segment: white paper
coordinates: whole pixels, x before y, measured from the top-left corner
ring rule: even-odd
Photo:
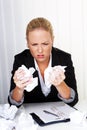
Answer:
[[[38,78],[37,77],[32,79],[33,80],[32,83],[31,83],[24,88],[25,90],[29,92],[33,90],[38,84]]]
[[[35,122],[34,121],[31,115],[27,114],[29,113],[22,112],[18,117],[16,120],[16,127],[15,125],[16,129],[17,130],[30,130],[28,129],[32,130],[36,130],[38,125],[33,123]]]
[[[5,104],[1,106],[0,107],[0,117],[7,119],[11,119],[10,120],[14,119],[15,116],[18,110],[18,109],[15,105],[11,105],[11,107],[9,104]]]
[[[35,71],[36,70],[32,67],[28,69],[27,70],[26,66],[22,65],[23,66],[19,67],[19,69],[22,68],[25,72],[25,74],[26,72],[25,77],[32,77],[32,81],[25,87],[25,90],[29,92],[33,90],[38,84],[38,78],[37,77],[33,78],[33,74]]]
[[[52,84],[51,85],[50,78],[51,75],[52,79],[55,79],[55,76],[53,72],[54,72],[55,69],[56,72],[58,76],[58,73],[61,69],[64,73],[65,71],[66,66],[64,66],[58,65],[53,67],[49,67],[45,70],[44,74],[45,84],[47,87],[48,88],[50,88]]]
[[[15,122],[11,121],[13,120],[8,120],[1,118],[0,119],[0,130],[12,130],[15,126]]]
[[[53,121],[63,120],[71,117],[69,117],[69,116],[71,112],[77,111],[75,109],[71,107],[66,104],[60,106],[54,105],[50,105],[50,106],[43,109],[41,109],[34,112],[46,123]],[[53,113],[58,115],[58,117],[55,116],[50,114],[45,113],[44,110],[46,110]]]

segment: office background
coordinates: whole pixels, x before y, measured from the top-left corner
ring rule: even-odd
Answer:
[[[25,33],[27,24],[32,18],[39,17],[44,17],[51,21],[52,25],[53,25],[55,38],[54,45],[55,46],[68,52],[72,54],[72,58],[75,69],[76,76],[78,89],[79,96],[79,100],[84,100],[87,96],[87,78],[86,80],[87,74],[87,57],[86,59],[87,53],[86,49],[87,47],[87,0],[0,0],[0,103],[5,103],[7,102],[7,98],[10,87],[10,81],[11,73],[14,57],[14,55],[22,51],[26,48],[26,42]]]

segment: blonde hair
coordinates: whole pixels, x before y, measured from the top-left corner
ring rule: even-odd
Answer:
[[[26,31],[26,39],[28,37],[28,33],[31,31],[33,31],[33,30],[38,28],[42,28],[49,32],[52,38],[54,37],[53,34],[53,29],[51,23],[46,19],[42,17],[37,17],[39,18],[35,18],[30,21],[27,26]]]

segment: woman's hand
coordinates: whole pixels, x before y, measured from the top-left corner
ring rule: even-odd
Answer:
[[[57,86],[61,84],[64,80],[65,78],[65,74],[64,73],[65,71],[59,67],[58,66],[54,66],[56,67],[53,67],[53,69],[51,73],[50,74],[49,79],[52,85],[53,84],[55,86]]]
[[[54,67],[53,68],[53,69],[49,77],[49,79],[51,83],[52,84],[56,87],[58,91],[62,98],[69,99],[70,97],[70,92],[71,94],[70,88],[64,81],[65,77],[65,73],[64,75],[65,70],[57,66],[56,66]]]
[[[13,78],[14,79],[14,83],[17,85],[15,86],[23,90],[24,90],[24,89],[28,84],[32,82],[32,78],[34,77],[30,76],[26,76],[26,75],[25,71],[21,68],[20,67],[17,71],[16,70]]]

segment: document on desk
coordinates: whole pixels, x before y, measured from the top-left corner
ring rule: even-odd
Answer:
[[[49,105],[45,106],[40,109],[37,110],[33,113],[31,113],[32,117],[34,118],[34,121],[35,119],[38,124],[39,122],[39,125],[43,125],[42,126],[55,123],[62,122],[66,122],[70,121],[69,113],[70,114],[72,112],[76,111],[76,110],[63,102],[57,103],[59,102],[54,103],[56,102],[53,102]]]

